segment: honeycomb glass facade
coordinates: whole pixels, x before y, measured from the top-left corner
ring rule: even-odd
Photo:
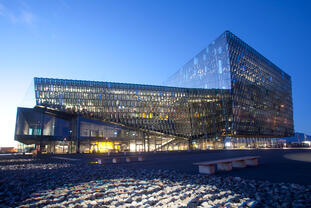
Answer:
[[[231,89],[231,83],[230,62],[228,46],[227,42],[226,33],[224,33],[218,38],[214,41],[206,48],[204,49],[187,63],[167,80],[164,84],[168,86],[191,88],[214,89]]]
[[[248,135],[273,137],[290,136],[294,134],[293,121],[292,90],[291,87],[291,77],[237,37],[231,33],[226,33],[230,57],[232,94],[232,100],[233,124],[234,134],[240,136]]]
[[[37,144],[44,147],[49,152],[87,152],[132,151],[184,150],[191,148],[205,149],[210,147],[215,148],[224,148],[226,143],[234,143],[233,147],[268,145],[266,139],[293,135],[293,116],[291,90],[291,77],[284,72],[238,38],[231,33],[227,31],[214,41],[167,80],[164,86],[160,86],[77,80],[38,78],[34,79],[36,107],[32,109],[26,108],[18,108],[16,126],[15,139],[26,144]]]
[[[150,130],[176,136],[189,137],[197,137],[224,133],[223,124],[227,119],[225,113],[231,109],[230,95],[229,90],[183,88],[143,85],[87,81],[35,78],[35,82],[36,102],[37,106],[44,106],[61,111],[89,118],[93,118],[116,123],[135,128]]]
[[[176,73],[165,82],[166,85],[171,86],[187,87],[188,88],[195,87],[207,89],[227,89],[230,94],[232,107],[225,112],[227,120],[224,127],[235,137],[275,137],[290,136],[294,134],[293,119],[292,92],[291,85],[291,77],[228,30],[192,59]]]

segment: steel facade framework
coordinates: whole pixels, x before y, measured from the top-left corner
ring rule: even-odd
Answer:
[[[291,84],[291,77],[230,32],[226,31],[167,80],[164,86],[145,85],[90,81],[40,78],[34,78],[36,107],[32,109],[18,108],[15,139],[24,143],[36,143],[44,141],[71,141],[74,151],[79,151],[80,143],[88,141],[89,151],[92,143],[104,140],[114,141],[113,148],[122,151],[130,150],[132,136],[135,143],[134,150],[152,151],[179,145],[177,149],[188,149],[191,145],[199,146],[200,141],[210,141],[223,143],[223,138],[272,138],[290,136],[294,133]]]

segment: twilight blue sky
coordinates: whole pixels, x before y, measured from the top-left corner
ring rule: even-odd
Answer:
[[[133,83],[160,84],[185,63],[224,31],[229,30],[238,36],[286,72],[292,77],[295,130],[311,134],[310,122],[311,114],[311,107],[310,84],[311,72],[309,65],[311,58],[310,52],[311,46],[311,1],[279,1],[275,0],[245,1],[236,0],[232,1],[160,0],[155,1],[147,0],[130,0],[126,1],[112,0],[108,1],[56,0],[37,1],[33,0],[0,0],[0,87],[1,91],[0,114],[0,129],[1,133],[0,146],[14,145],[13,139],[16,115],[16,108],[25,102],[25,95],[31,91],[30,85],[34,76],[45,77],[124,82]]]

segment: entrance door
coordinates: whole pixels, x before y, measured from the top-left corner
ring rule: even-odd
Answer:
[[[156,151],[162,151],[161,146],[163,145],[159,144],[156,144]]]
[[[144,151],[143,146],[142,144],[137,144],[136,147],[136,151],[139,152],[143,152]]]
[[[120,150],[120,144],[114,144],[114,148],[115,152],[119,152]]]

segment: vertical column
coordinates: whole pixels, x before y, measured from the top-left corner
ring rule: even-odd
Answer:
[[[80,118],[78,115],[76,122],[76,152],[79,153],[80,153]]]
[[[89,139],[88,141],[89,153],[91,153],[91,140]],[[114,146],[113,147],[114,149]]]
[[[142,138],[143,136],[143,151],[146,152],[145,148],[146,150],[145,139],[146,134],[144,132],[141,134],[143,134]]]
[[[190,152],[193,148],[192,147],[192,139],[189,138],[188,141],[188,149]]]
[[[148,133],[147,135],[147,142],[148,148],[147,146],[147,151],[150,152],[150,137]]]
[[[137,152],[137,143],[136,139],[137,141],[136,134],[134,138],[135,146],[135,152]]]
[[[42,141],[43,137],[44,123],[44,114],[45,113],[41,112],[41,119],[40,132],[39,147],[39,152],[41,153],[43,148],[41,147],[43,146]]]

